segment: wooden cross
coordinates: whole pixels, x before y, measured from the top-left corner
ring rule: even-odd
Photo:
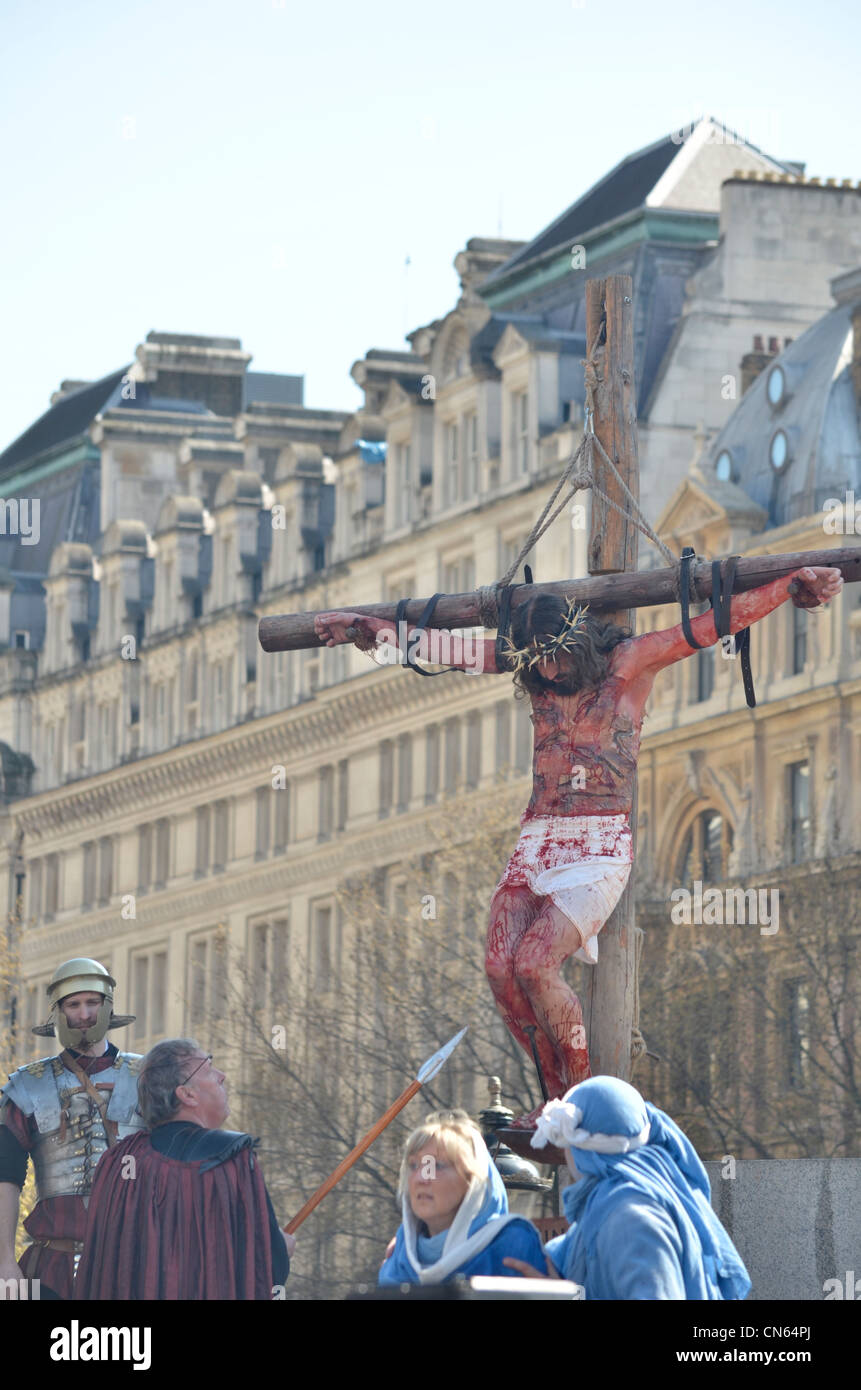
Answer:
[[[593,430],[635,499],[639,496],[636,395],[634,373],[632,280],[620,275],[586,282],[586,338],[597,377],[593,387]],[[510,597],[513,611],[538,591],[570,596],[611,620],[632,627],[635,607],[679,602],[678,566],[637,573],[637,526],[593,492],[588,554],[589,578],[517,586]],[[629,1079],[636,968],[634,920],[634,871],[617,906],[601,931],[599,964],[590,972],[588,993],[584,999],[584,1018],[593,1073]],[[846,582],[861,581],[861,546],[743,558],[738,561],[733,593],[753,589],[807,565],[839,567]],[[437,628],[496,627],[498,618],[494,587],[470,593],[440,596],[428,625]],[[258,627],[262,649],[270,652],[322,646],[314,628],[315,612],[264,617]],[[712,585],[711,561],[690,565],[692,599],[698,603],[711,597]],[[601,489],[625,510],[628,504],[621,487],[606,468],[597,463]],[[350,607],[350,611],[395,622],[395,602]],[[406,606],[406,622],[416,625],[428,600],[414,599]],[[636,782],[630,826],[635,849],[637,806]]]

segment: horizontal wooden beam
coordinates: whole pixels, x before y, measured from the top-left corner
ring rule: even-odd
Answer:
[[[515,587],[512,596],[512,611],[538,591],[572,597],[597,612],[678,602],[678,566],[647,571],[627,572]],[[828,566],[840,569],[845,582],[861,582],[861,546],[835,548],[741,558],[737,564],[734,593],[753,589],[805,566]],[[264,617],[259,624],[260,647],[269,652],[315,648],[323,644],[314,631],[314,611]],[[429,626],[435,628],[496,627],[489,591],[440,596]],[[699,561],[690,567],[696,603],[711,597],[711,561]],[[394,622],[396,610],[395,602],[344,606],[350,611]],[[408,623],[418,623],[428,599],[412,599],[405,610]]]

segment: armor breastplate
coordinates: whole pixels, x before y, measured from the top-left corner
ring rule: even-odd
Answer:
[[[31,1151],[39,1200],[66,1195],[88,1196],[91,1190],[96,1164],[108,1145],[102,1118],[95,1104],[84,1091],[80,1090],[68,1098],[64,1125],[54,1134],[38,1133]]]
[[[98,1108],[73,1073],[66,1069],[58,1056],[22,1067],[11,1076],[2,1094],[3,1101],[14,1101],[25,1115],[33,1117],[36,1131],[30,1147],[35,1173],[38,1200],[67,1195],[87,1197],[91,1190],[96,1164],[108,1145],[104,1124]],[[112,1066],[92,1075],[90,1080],[107,1104],[107,1120],[116,1124],[116,1137],[121,1138],[143,1127],[143,1122],[135,1112],[137,1100],[137,1075],[142,1058],[132,1054],[119,1054]]]

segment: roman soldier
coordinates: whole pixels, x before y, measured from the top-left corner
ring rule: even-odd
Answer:
[[[63,1051],[17,1068],[0,1094],[0,1279],[38,1279],[40,1298],[72,1298],[75,1265],[83,1247],[88,1201],[97,1162],[104,1151],[144,1126],[137,1109],[137,1077],[141,1056],[120,1051],[106,1039],[107,1032],[135,1021],[133,1017],[113,1013],[115,981],[103,965],[89,958],[75,958],[60,965],[47,986],[50,1019],[31,1030],[38,1035],[59,1038]],[[31,1241],[17,1266],[14,1251],[20,1192],[26,1177],[28,1154],[33,1158],[38,1200],[24,1224]]]

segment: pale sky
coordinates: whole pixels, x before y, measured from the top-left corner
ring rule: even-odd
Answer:
[[[403,332],[448,312],[459,291],[452,258],[472,235],[530,239],[620,159],[705,113],[725,122],[775,157],[806,161],[809,176],[861,179],[855,92],[861,11],[837,0],[682,4],[661,0],[437,0],[425,5],[393,0],[299,4],[296,0],[72,0],[6,0],[0,10],[0,108],[3,192],[0,363],[0,450],[39,416],[63,377],[94,379],[129,361],[148,330],[239,336],[257,371],[304,373],[307,405],[354,410],[361,401],[348,369],[370,347],[404,348]]]

